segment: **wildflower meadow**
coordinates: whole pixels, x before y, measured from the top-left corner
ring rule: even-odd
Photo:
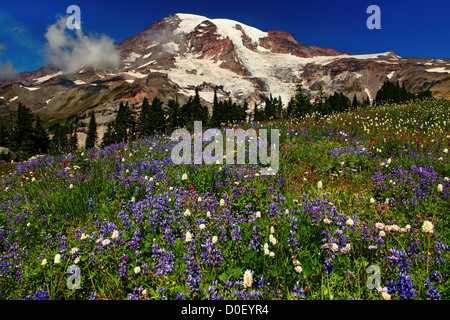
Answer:
[[[59,156],[36,156],[24,162],[5,164],[0,186],[0,299],[5,300],[237,300],[405,300],[445,300],[450,298],[449,258],[450,168],[448,149],[450,145],[450,101],[431,99],[400,104],[393,103],[325,115],[312,113],[295,120],[242,123],[231,123],[220,129],[279,129],[279,167],[276,175],[261,174],[265,164],[227,164],[225,159],[213,164],[174,164],[170,156],[175,142],[163,133],[132,142],[80,150]]]

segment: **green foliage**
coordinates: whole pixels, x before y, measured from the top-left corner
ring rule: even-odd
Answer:
[[[378,104],[389,102],[400,103],[405,102],[415,97],[416,96],[407,90],[404,83],[403,83],[401,87],[398,81],[394,83],[389,80],[387,80],[380,89],[377,93],[376,97],[374,102]]]
[[[127,103],[120,102],[118,112],[114,124],[114,143],[127,142],[130,138],[134,131],[134,125],[135,125],[132,112]]]
[[[90,120],[88,125],[88,129],[86,138],[85,143],[85,148],[88,149],[94,147],[97,141],[98,136],[97,135],[97,126],[95,117],[95,113],[93,110],[91,113]]]
[[[178,101],[178,97],[177,96],[175,100],[171,99],[169,99],[168,104],[168,118],[167,122],[168,132],[173,132],[173,131],[181,126],[180,109],[180,105]]]
[[[300,79],[298,79],[296,84],[296,88],[295,95],[291,99],[288,104],[287,109],[287,114],[289,118],[295,118],[297,119],[306,114],[312,111],[312,106],[310,102],[308,97],[305,95],[303,86],[302,85]]]

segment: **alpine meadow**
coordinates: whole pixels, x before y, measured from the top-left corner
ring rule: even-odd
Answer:
[[[88,4],[70,7],[77,15],[61,17],[48,27],[44,37],[49,64],[38,70],[0,76],[0,300],[255,300],[266,301],[283,300],[450,300],[450,291],[450,87],[450,59],[402,58],[392,51],[375,54],[353,54],[298,43],[290,33],[279,31],[265,32],[233,20],[209,18],[192,14],[172,14],[115,45],[110,37],[90,35],[79,21],[89,14]],[[196,312],[212,315],[220,311],[211,305],[185,305],[180,314]],[[388,18],[369,31],[382,32],[389,27]],[[261,304],[247,310],[271,310]],[[243,310],[229,305],[226,310]],[[0,71],[9,64],[0,62]],[[386,11],[380,4],[382,18]]]

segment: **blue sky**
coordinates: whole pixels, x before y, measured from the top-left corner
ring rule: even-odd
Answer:
[[[19,72],[38,69],[47,63],[45,56],[45,40],[44,35],[48,27],[56,22],[58,18],[65,13],[68,6],[74,4],[80,7],[83,32],[87,34],[105,34],[117,43],[141,31],[153,23],[169,15],[177,13],[190,13],[202,15],[212,18],[225,18],[236,20],[264,31],[279,30],[292,33],[298,42],[306,44],[332,48],[342,52],[348,52],[359,54],[384,52],[391,50],[404,57],[450,58],[450,1],[446,0],[381,0],[305,1],[301,0],[291,1],[244,1],[228,0],[219,2],[190,0],[149,1],[137,0],[105,1],[101,0],[41,1],[3,1],[0,5],[0,63],[10,63]],[[366,21],[370,15],[366,13],[367,6],[374,4],[381,8],[381,30],[369,30],[366,26]]]

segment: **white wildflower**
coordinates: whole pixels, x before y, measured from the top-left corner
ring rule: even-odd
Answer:
[[[379,222],[375,224],[375,227],[381,230],[383,230],[385,227],[386,226],[382,223]]]
[[[119,233],[118,230],[114,230],[111,237],[113,239],[117,239],[119,237]]]
[[[250,288],[252,286],[253,280],[252,273],[251,271],[247,269],[244,274],[243,278],[243,282],[244,288]]]
[[[272,245],[276,245],[277,241],[275,237],[271,234],[270,233],[269,240]]]
[[[333,252],[337,252],[338,250],[338,245],[335,243],[333,243],[331,247],[331,249]]]
[[[384,300],[391,300],[391,298],[390,294],[389,294],[386,292],[382,292],[382,296]]]
[[[61,258],[60,254],[56,254],[54,258],[54,262],[55,264],[59,264],[61,259]]]
[[[433,224],[429,221],[424,221],[423,225],[422,226],[422,231],[426,233],[433,233],[433,228],[434,228]]]

